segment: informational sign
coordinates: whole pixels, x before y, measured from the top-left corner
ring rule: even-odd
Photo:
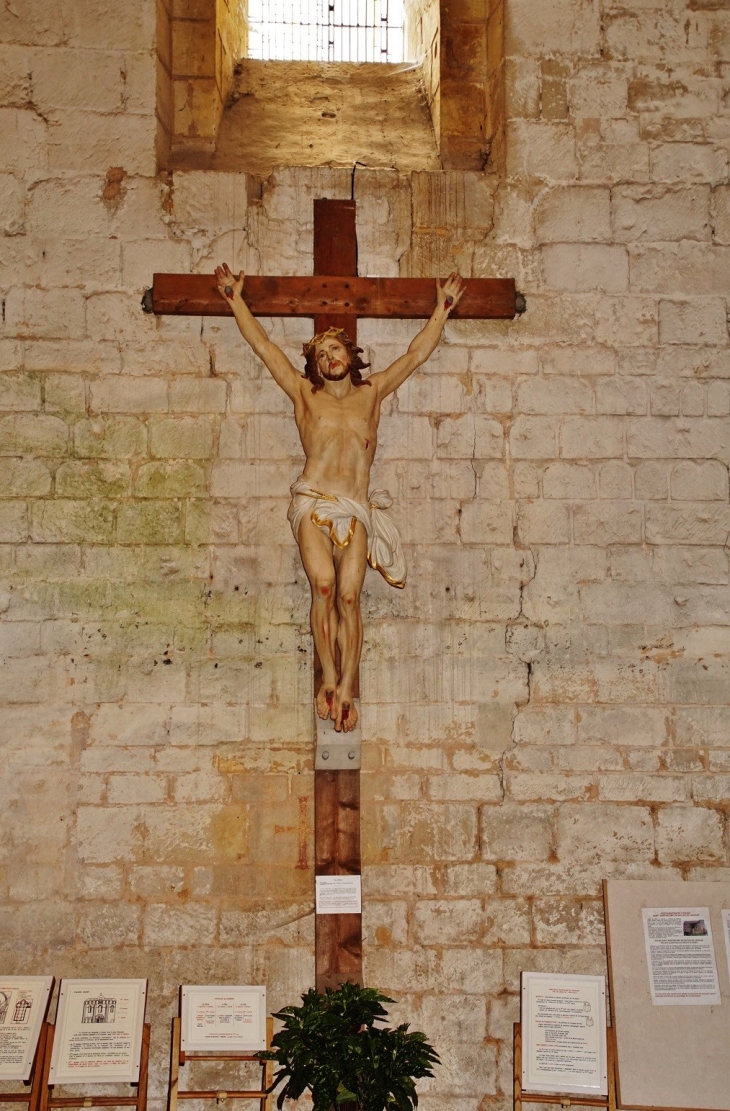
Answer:
[[[730,910],[726,909],[721,909],[721,915],[728,967],[728,975],[730,979]]]
[[[656,1006],[675,1005],[719,1005],[721,1001],[709,911],[709,907],[642,908],[642,912],[652,1005]]]
[[[48,1001],[53,984],[53,976],[10,976],[0,978],[0,1080],[28,1080],[35,1056],[41,1026],[47,1009]]]
[[[334,876],[316,876],[315,892],[316,914],[328,914],[361,913],[361,876],[336,875]]]
[[[266,988],[261,986],[183,985],[181,996],[181,1049],[186,1052],[205,1051],[252,1053],[266,1049]]]
[[[615,1029],[618,1106],[642,1109],[701,1109],[705,1111],[730,1111],[730,981],[720,939],[723,929],[722,910],[730,907],[730,883],[720,868],[718,878],[698,880],[661,880],[655,875],[643,880],[609,880],[604,882],[605,915],[611,986],[611,1010]],[[666,930],[682,950],[685,936],[705,944],[708,935],[698,932],[708,925],[706,907],[717,948],[715,955],[721,1005],[656,1005],[652,998],[649,954],[643,912],[652,917],[662,913],[668,921],[676,915],[682,926],[670,925]],[[679,971],[679,980],[686,979],[696,958],[690,949],[687,968]],[[664,933],[654,920],[652,934]],[[651,944],[659,948],[661,937],[653,937]],[[717,873],[707,868],[706,873],[714,877]]]
[[[138,1082],[147,985],[145,979],[95,980],[68,979],[61,982],[49,1082],[53,1084],[72,1083],[106,1083],[123,1082],[134,1083]]]
[[[542,973],[523,972],[521,1007],[522,1047],[522,1087],[524,1091],[606,1096],[608,1092],[605,980],[602,976],[574,976]]]

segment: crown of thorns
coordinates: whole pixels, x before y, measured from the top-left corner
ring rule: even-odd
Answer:
[[[342,328],[332,327],[324,331],[317,334],[309,341],[303,344],[303,353],[306,358],[310,353],[315,350],[316,346],[322,342],[327,338],[331,337],[336,338],[347,343],[352,344],[350,337]]]

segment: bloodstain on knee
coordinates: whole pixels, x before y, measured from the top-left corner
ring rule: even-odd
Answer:
[[[320,588],[320,592],[323,596],[327,596],[329,593],[329,589],[327,586],[323,586]]]

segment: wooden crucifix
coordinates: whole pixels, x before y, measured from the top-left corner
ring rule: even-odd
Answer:
[[[338,381],[338,358],[346,364],[348,356],[357,347],[357,317],[432,319],[436,284],[432,278],[358,278],[355,201],[314,200],[314,267],[312,277],[245,276],[245,310],[234,299],[234,276],[154,274],[153,287],[144,294],[143,309],[159,314],[228,316],[233,312],[246,338],[256,350],[257,328],[265,363],[293,400],[303,445],[306,420],[297,409],[301,387],[289,377],[293,368],[281,351],[275,355],[263,331],[249,318],[252,316],[313,316],[315,339],[319,342],[306,346],[311,393],[321,388],[317,359],[327,382]],[[315,642],[314,695],[320,718],[314,717],[318,739],[315,759],[315,876],[361,876],[359,724],[350,729],[355,704],[343,703],[338,693],[327,690],[327,641],[319,654]],[[300,527],[292,510],[299,496],[307,507],[301,527],[314,527],[312,543],[319,544],[317,529],[330,535],[330,557],[342,568],[341,553],[360,528],[369,560],[393,585],[398,585],[397,559],[383,567],[369,529],[366,538],[363,526],[379,511],[375,494],[367,507],[346,498],[334,498],[311,482],[305,489],[296,482],[290,521]],[[315,941],[316,989],[322,991],[348,980],[362,983],[362,931],[360,913],[316,914]],[[438,324],[436,342],[449,313],[457,319],[511,319],[526,308],[512,278],[455,280],[437,295],[445,317]],[[318,590],[302,537],[295,532],[313,592],[313,621]],[[347,613],[339,626],[346,631],[330,651],[340,667],[340,648],[347,652]],[[376,391],[367,390],[362,394],[364,411],[377,391],[377,379],[393,372],[400,360],[384,373],[373,376]],[[347,697],[356,700],[359,695],[359,679],[356,672],[347,690]],[[321,711],[336,702],[325,734]],[[351,411],[353,435],[358,436],[357,402]],[[339,501],[342,514],[333,526],[334,511],[327,504]],[[346,365],[342,376],[359,386]],[[362,450],[371,448],[366,438]],[[328,520],[316,515],[329,513]]]

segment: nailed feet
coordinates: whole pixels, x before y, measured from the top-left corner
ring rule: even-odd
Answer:
[[[335,731],[340,732],[349,732],[355,729],[358,719],[358,712],[351,692],[339,687],[336,692],[333,717],[335,724]]]
[[[321,685],[316,698],[316,711],[318,716],[325,720],[330,718],[334,718],[334,712],[336,689],[336,685],[323,682]]]
[[[318,692],[315,703],[317,715],[324,720],[331,719],[337,732],[349,732],[354,729],[358,721],[358,711],[352,693],[344,688],[332,686],[323,682]]]

